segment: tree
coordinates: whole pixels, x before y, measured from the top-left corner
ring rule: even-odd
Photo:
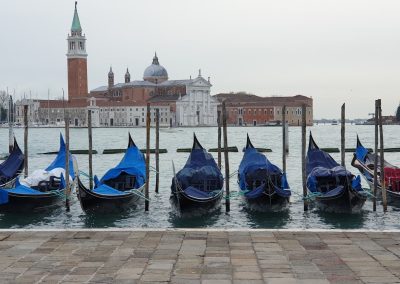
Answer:
[[[396,112],[396,119],[399,123],[400,121],[400,105],[399,105]]]
[[[7,118],[8,110],[3,107],[4,106],[0,106],[0,122],[8,121],[7,120]]]

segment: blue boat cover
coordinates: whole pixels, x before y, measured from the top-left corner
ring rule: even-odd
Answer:
[[[218,188],[222,190],[223,182],[223,176],[214,159],[198,142],[196,136],[195,139],[194,145],[187,161],[185,165],[176,175],[177,181],[178,179],[180,187],[184,190],[199,184],[204,184],[205,181],[215,181]],[[200,190],[203,188],[199,188],[196,190]],[[174,178],[173,183],[174,185]]]
[[[220,192],[221,191],[214,191],[206,192],[198,189],[192,186],[190,186],[184,190],[184,193],[189,196],[194,198],[201,199],[205,199],[214,197],[214,196]]]
[[[130,193],[120,191],[109,186],[104,184],[101,185],[93,189],[93,192],[97,194],[104,195],[120,196],[129,195]]]
[[[357,143],[357,147],[355,152],[356,158],[360,161],[365,162],[365,159],[368,153],[368,151],[361,143]]]
[[[127,149],[124,156],[120,162],[116,167],[111,169],[107,171],[98,184],[98,187],[108,180],[113,179],[124,173],[135,176],[136,177],[135,182],[135,188],[140,188],[145,184],[146,180],[146,173],[145,160],[144,156],[137,147],[133,142]]]
[[[329,197],[332,197],[337,196],[342,194],[344,190],[344,186],[339,186],[335,188],[331,190],[330,190],[322,195],[327,198]]]
[[[15,139],[14,140],[14,144],[13,149],[9,156],[5,161],[0,164],[0,179],[3,178],[7,179],[14,178],[23,167],[24,161],[24,156],[17,143]]]
[[[8,192],[5,190],[0,189],[0,205],[8,203],[9,199],[8,196]]]
[[[327,153],[319,149],[312,137],[310,133],[310,138],[308,151],[306,159],[307,185],[308,189],[312,192],[319,192],[317,178],[325,178],[348,177],[351,181],[354,189],[361,190],[361,186],[360,179],[355,179],[352,173],[339,164]],[[328,192],[323,194],[325,196]]]
[[[251,147],[246,147],[242,160],[239,166],[239,184],[240,190],[245,192],[245,196],[249,198],[256,198],[262,195],[264,190],[264,186],[259,187],[250,191],[248,190],[248,186],[246,182],[246,175],[249,173],[254,172],[258,170],[266,170],[269,175],[280,175],[282,188],[281,189],[277,188],[276,193],[284,197],[287,197],[291,195],[291,191],[285,189],[289,189],[289,185],[286,178],[286,174],[282,173],[281,169],[269,161],[266,156],[261,153],[255,148],[251,144],[250,143]]]
[[[14,188],[6,189],[9,192],[20,195],[40,195],[44,196],[47,195],[51,195],[58,192],[57,190],[42,192],[38,190],[20,184],[19,179],[17,179]],[[59,151],[56,157],[52,163],[44,170],[49,171],[56,168],[61,168],[65,169],[65,161],[66,155],[65,150],[65,143],[63,138],[60,133],[60,146]],[[74,179],[74,170],[72,156],[70,153],[70,158],[70,176]],[[60,190],[65,188],[65,180],[63,174],[61,174]]]
[[[5,189],[5,190],[14,194],[21,195],[43,195],[41,196],[50,195],[51,193],[51,191],[46,192],[42,192],[38,190],[20,184],[19,179],[17,179],[16,182],[15,187],[10,189]]]
[[[66,155],[66,147],[62,134],[60,134],[60,144],[59,151],[56,157],[52,163],[44,170],[49,171],[50,171],[56,168],[61,168],[65,169]],[[75,176],[72,155],[69,152],[69,174],[74,180]]]

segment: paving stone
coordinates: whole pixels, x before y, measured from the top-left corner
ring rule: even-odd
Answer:
[[[302,284],[327,283],[400,283],[400,234],[372,232],[318,232],[262,231],[226,231],[220,230],[150,231],[69,231],[61,232],[39,231],[4,233],[0,232],[0,283],[59,283],[142,283],[261,283],[298,283]]]

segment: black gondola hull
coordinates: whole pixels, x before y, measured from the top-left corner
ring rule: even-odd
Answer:
[[[363,206],[366,200],[366,196],[360,194],[351,189],[344,189],[342,193],[332,197],[326,198],[319,196],[315,198],[315,206],[320,210],[325,212],[340,213],[357,213],[361,212]]]
[[[219,208],[221,201],[223,195],[222,192],[212,198],[205,200],[196,199],[187,195],[182,192],[175,192],[171,194],[170,199],[171,203],[178,212],[183,213],[189,213],[195,215],[200,215],[209,213]]]
[[[81,208],[85,211],[108,212],[117,212],[126,210],[134,208],[139,202],[140,196],[134,193],[127,194],[122,196],[100,195],[88,189],[79,182],[78,185],[78,198],[80,202]]]
[[[47,210],[51,209],[55,207],[62,206],[65,202],[65,190],[61,190],[54,194],[44,195],[26,195],[14,194],[9,191],[8,198],[8,203],[0,205],[0,212],[27,212]]]
[[[280,211],[285,210],[288,208],[290,197],[283,197],[275,193],[275,194],[270,195],[264,194],[261,196],[257,198],[249,198],[243,197],[246,203],[246,206],[250,209],[256,211],[262,211],[260,212],[269,211],[276,212]]]

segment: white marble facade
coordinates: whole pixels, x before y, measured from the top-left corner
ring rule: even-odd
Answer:
[[[210,91],[212,85],[201,76],[201,72],[199,72],[199,76],[191,81],[186,86],[187,95],[179,98],[176,102],[176,126],[213,126],[217,125],[217,109],[219,102],[211,96]]]

